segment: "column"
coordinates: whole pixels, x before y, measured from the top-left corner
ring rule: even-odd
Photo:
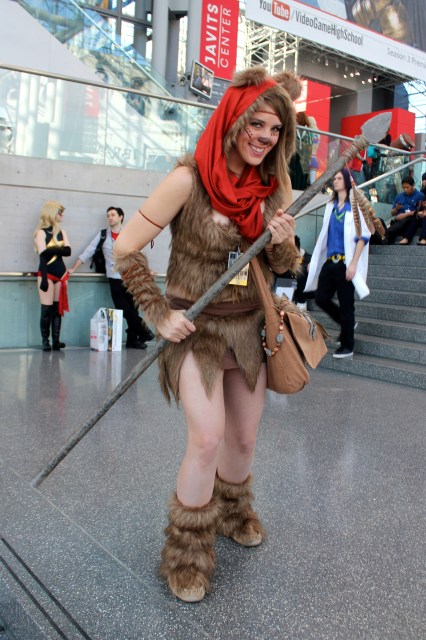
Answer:
[[[165,43],[168,43],[168,31],[169,17],[168,0],[153,0],[153,10],[152,21],[153,39],[152,62],[152,66],[164,79],[166,75],[166,59],[167,55]]]
[[[166,67],[166,81],[173,85],[177,84],[177,68],[179,56],[179,43],[180,23],[180,19],[171,19],[169,23],[168,40],[166,58],[167,58]]]
[[[137,52],[145,58],[146,58],[146,47],[147,41],[146,28],[141,28],[137,25],[135,26],[134,43],[134,47]],[[135,5],[135,17],[145,20],[147,19],[147,13],[146,0],[136,0]]]
[[[200,52],[200,34],[202,10],[202,4],[201,0],[189,0],[188,5],[188,26],[187,41],[186,64],[186,73],[190,74],[193,60],[198,60]]]

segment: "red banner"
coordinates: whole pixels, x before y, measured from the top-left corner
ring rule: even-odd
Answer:
[[[216,77],[227,80],[231,80],[236,66],[237,43],[239,8],[239,0],[203,0],[202,5],[201,33],[200,42],[200,62],[213,71]]]

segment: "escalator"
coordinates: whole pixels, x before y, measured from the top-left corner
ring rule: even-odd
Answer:
[[[115,39],[108,21],[95,11],[81,8],[74,0],[24,0],[19,4],[92,72],[99,81],[101,87],[79,86],[59,80],[26,78],[20,73],[17,94],[31,94],[32,104],[27,104],[26,111],[49,111],[59,116],[41,124],[36,121],[37,132],[27,139],[26,145],[18,145],[18,154],[32,141],[33,156],[161,171],[170,169],[177,158],[194,145],[210,116],[211,109],[184,104],[181,87],[173,87],[157,74],[150,64],[132,47],[122,47]],[[20,100],[14,105],[6,105],[11,121],[19,120],[22,107]],[[40,107],[39,103],[48,98],[54,101],[54,105]],[[127,92],[117,91],[117,87],[128,88]],[[24,85],[30,83],[32,89],[25,89]]]
[[[146,59],[131,46],[123,47],[116,37],[113,29],[108,20],[94,10],[83,8],[74,0],[21,0],[20,4],[36,19],[60,42],[64,45],[87,66],[97,73],[106,84],[112,84],[116,86],[131,87],[136,76],[142,82],[146,91],[161,95],[184,98],[181,88],[171,85],[153,69],[151,63]]]

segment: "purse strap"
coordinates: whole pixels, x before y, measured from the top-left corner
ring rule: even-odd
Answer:
[[[253,277],[256,288],[261,299],[262,303],[265,308],[275,306],[274,300],[273,300],[270,288],[265,278],[258,260],[256,256],[251,259],[252,271]]]

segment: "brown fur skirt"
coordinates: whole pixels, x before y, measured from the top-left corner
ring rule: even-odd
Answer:
[[[217,372],[224,369],[224,360],[228,350],[233,354],[250,390],[254,391],[257,381],[261,364],[264,360],[264,354],[261,342],[260,333],[263,327],[264,319],[263,309],[259,309],[240,315],[231,315],[223,317],[209,317],[201,316],[195,320],[196,330],[180,343],[169,343],[159,357],[160,382],[164,395],[170,403],[171,393],[179,403],[179,378],[180,368],[187,353],[192,352],[201,374],[201,379],[207,394],[210,398]]]

